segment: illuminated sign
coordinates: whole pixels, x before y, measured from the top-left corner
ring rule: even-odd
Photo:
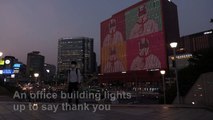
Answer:
[[[0,75],[4,74],[3,73],[3,70],[0,70]]]
[[[16,74],[20,72],[19,71],[18,69],[14,69],[14,71],[12,71]]]
[[[5,60],[5,64],[10,64],[10,60]]]
[[[20,68],[21,66],[22,65],[17,63],[13,65],[13,68]]]
[[[13,70],[11,69],[3,69],[3,74],[13,74]]]
[[[177,59],[188,59],[193,57],[193,55],[191,54],[185,54],[181,55],[177,55],[176,58]],[[174,56],[171,56],[171,59],[174,60]]]
[[[4,65],[4,60],[0,60],[0,65]]]

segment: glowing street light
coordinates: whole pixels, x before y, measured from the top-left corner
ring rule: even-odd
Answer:
[[[163,88],[164,100],[164,104],[166,104],[166,91],[165,80],[164,76],[166,72],[165,70],[160,70],[161,76],[162,74],[163,84]]]
[[[37,78],[39,77],[39,73],[34,73],[34,77]]]
[[[37,83],[38,81],[39,73],[34,73],[34,76],[36,80]]]
[[[161,75],[165,75],[166,71],[164,70],[162,70],[160,71]]]
[[[173,48],[173,49],[177,47],[178,43],[176,42],[172,42],[171,44],[170,42],[170,47]]]
[[[47,71],[45,72],[50,73],[50,70],[48,69],[45,70]]]

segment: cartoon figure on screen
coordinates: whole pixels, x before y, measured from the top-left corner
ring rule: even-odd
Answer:
[[[118,58],[117,56],[116,49],[115,48],[111,48],[110,51],[109,59],[108,60],[105,66],[104,71],[106,73],[115,72],[122,71],[120,72],[125,71],[125,69],[122,63]]]
[[[138,56],[134,59],[131,65],[131,68],[129,69],[134,70],[143,70],[152,69],[161,68],[161,63],[157,56],[156,56],[152,54],[151,53],[149,47],[149,43],[148,39],[144,38],[142,38],[139,42],[139,52]]]
[[[141,36],[150,34],[158,31],[158,24],[153,20],[148,18],[148,16],[147,11],[145,6],[144,5],[138,8],[137,18],[138,17],[136,22],[130,33],[129,39],[136,38]]]
[[[125,70],[126,68],[126,60],[124,56],[126,55],[126,44],[124,40],[121,32],[117,30],[117,26],[118,27],[116,23],[116,19],[111,19],[108,24],[108,33],[104,39],[102,46],[102,64],[103,66],[102,71],[105,73],[117,72],[121,72]]]
[[[103,46],[109,46],[111,44],[116,44],[123,41],[124,40],[122,35],[121,32],[117,31],[116,28],[116,20],[115,19],[111,19],[109,25],[109,35],[108,33],[104,39]]]

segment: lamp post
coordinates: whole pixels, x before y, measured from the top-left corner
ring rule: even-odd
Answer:
[[[160,70],[160,72],[162,76],[163,84],[163,88],[164,100],[164,104],[166,104],[166,89],[165,80],[164,76],[166,72],[165,70]]]
[[[179,87],[178,74],[177,67],[176,54],[176,50],[178,43],[176,42],[172,42],[171,44],[170,42],[170,46],[173,50],[174,60],[174,68],[175,72],[176,84],[177,92],[177,96],[178,104],[180,104],[180,98]]]

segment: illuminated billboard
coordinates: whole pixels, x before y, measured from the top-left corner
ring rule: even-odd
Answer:
[[[21,64],[17,63],[13,65],[13,68],[20,68],[21,66]]]
[[[8,75],[13,74],[13,70],[11,69],[3,69],[3,74]]]
[[[126,70],[127,68],[127,64],[125,54],[126,56],[126,49],[125,30],[125,24],[124,19],[125,21],[124,13],[121,12],[114,16],[110,19],[107,20],[101,24],[101,40],[102,38],[101,47],[101,58],[102,70],[104,73],[121,72]]]
[[[161,0],[144,0],[114,15],[109,19],[101,23],[101,57],[102,73],[110,73],[128,71],[132,71],[154,69],[163,69],[167,68],[166,55],[166,50],[164,34],[163,25],[162,19]]]
[[[0,60],[0,65],[4,65],[4,60]]]

